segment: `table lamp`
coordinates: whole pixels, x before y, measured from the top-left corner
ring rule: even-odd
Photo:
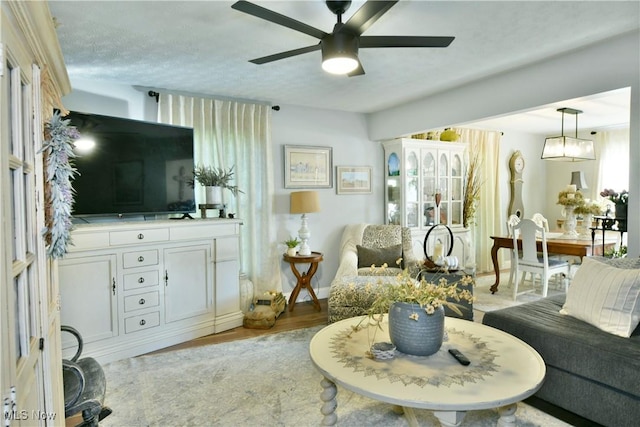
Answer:
[[[295,214],[302,214],[301,219],[301,227],[298,232],[301,243],[298,254],[302,256],[307,256],[312,254],[308,242],[310,236],[310,232],[307,225],[307,218],[306,213],[320,212],[318,193],[315,191],[299,191],[297,192],[292,192],[290,196],[290,213]]]
[[[576,190],[588,189],[585,178],[584,172],[582,171],[573,171],[572,174],[571,183],[572,185],[576,185]]]

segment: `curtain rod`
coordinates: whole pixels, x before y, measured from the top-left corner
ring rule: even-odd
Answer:
[[[193,97],[219,100],[226,101],[234,101],[238,102],[270,106],[274,111],[278,111],[282,108],[278,105],[274,105],[270,102],[247,99],[235,98],[215,95],[195,93],[191,92],[157,89],[155,90],[147,87],[137,86],[132,86],[135,88],[141,90],[148,90],[147,95],[156,99],[156,102],[159,102],[159,94],[158,90],[162,90],[162,93],[187,96]]]

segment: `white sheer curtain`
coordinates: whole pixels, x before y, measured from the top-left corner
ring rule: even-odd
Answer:
[[[254,283],[256,294],[269,290],[281,291],[279,255],[273,218],[274,182],[270,126],[271,110],[268,105],[246,103],[208,98],[201,98],[172,94],[161,94],[159,99],[158,118],[160,122],[190,127],[194,127],[194,150],[196,164],[226,168],[234,167],[235,183],[243,192],[236,197],[227,191],[224,196],[227,212],[235,213],[243,222],[240,234],[241,268]],[[196,183],[196,203],[204,203],[204,189]]]
[[[476,269],[477,273],[493,271],[493,265],[490,252],[492,244],[489,236],[502,234],[503,214],[504,210],[500,198],[500,170],[499,165],[501,132],[460,128],[454,130],[461,136],[459,140],[469,142],[469,157],[479,152],[481,161],[480,170],[481,181],[480,196],[474,220],[470,225],[476,260]]]
[[[618,129],[620,130],[602,131],[597,132],[595,138],[594,143],[599,150],[598,157],[598,169],[596,178],[598,194],[606,188],[614,190],[618,192],[629,189],[629,129]]]

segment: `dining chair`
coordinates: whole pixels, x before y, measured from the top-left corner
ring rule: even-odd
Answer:
[[[544,228],[547,233],[549,232],[549,228],[548,221],[541,213],[534,213],[531,219],[535,222],[537,226],[542,227]]]
[[[549,224],[547,219],[540,213],[534,213],[531,219],[540,227],[544,227],[546,232],[549,233]],[[576,264],[581,264],[581,258],[572,256],[562,255],[549,255],[549,259],[556,259],[563,260],[569,262],[570,266]],[[539,239],[540,235],[538,232],[537,236]],[[566,287],[565,290],[566,293]]]
[[[515,281],[513,287],[513,299],[516,300],[518,295],[518,274],[523,272],[521,282],[524,282],[524,277],[527,272],[534,274],[532,281],[533,286],[535,286],[535,275],[540,275],[542,284],[542,296],[546,298],[548,291],[548,282],[551,277],[558,274],[562,274],[566,289],[570,272],[570,266],[567,261],[556,259],[549,259],[547,249],[546,231],[544,226],[540,227],[531,219],[521,219],[516,225],[512,226],[512,232],[513,243],[512,256]],[[537,241],[541,242],[542,249],[541,253],[538,252],[537,245]],[[518,250],[518,239],[521,239],[521,251]],[[537,239],[536,234],[540,234],[541,238]]]
[[[519,223],[520,217],[512,213],[507,220],[507,237],[513,237],[513,226]],[[511,255],[510,272],[508,284],[508,288],[512,286],[514,277],[514,259],[513,252],[512,250]]]

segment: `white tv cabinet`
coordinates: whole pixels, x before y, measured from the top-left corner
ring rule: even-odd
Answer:
[[[103,363],[134,356],[242,325],[243,315],[240,308],[239,273],[239,229],[242,221],[235,219],[187,219],[116,223],[105,223],[78,225],[71,234],[73,244],[69,246],[69,253],[58,264],[61,301],[61,323],[78,329],[84,339],[84,355],[93,357]],[[75,349],[71,340],[65,343],[63,335],[63,356],[70,357]]]

